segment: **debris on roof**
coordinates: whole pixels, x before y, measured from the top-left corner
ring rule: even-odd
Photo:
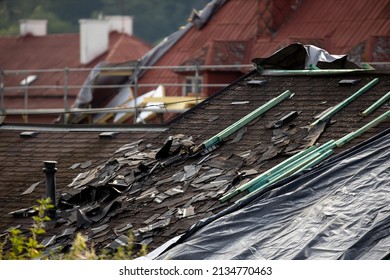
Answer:
[[[41,182],[37,182],[33,184],[20,195],[24,195],[31,194],[35,189]]]
[[[336,157],[312,170],[278,185],[273,186],[255,196],[227,209],[217,217],[212,217],[196,224],[173,245],[157,258],[161,259],[361,259],[381,259],[388,258],[390,252],[388,227],[390,221],[388,216],[389,206],[388,173],[390,162],[388,155],[390,151],[390,131],[388,130],[373,139]],[[245,227],[243,220],[249,225]],[[228,234],[235,231],[234,235]]]
[[[295,70],[310,69],[313,64],[320,69],[359,69],[360,67],[354,63],[348,60],[348,55],[331,55],[326,51],[316,46],[310,45],[303,45],[299,43],[295,43],[288,46],[277,51],[272,55],[266,58],[255,58],[251,61],[256,64],[259,69],[282,69]]]
[[[135,134],[122,132],[108,141],[101,140],[94,134],[89,137],[80,152],[92,154],[90,158],[77,158],[70,162],[68,153],[54,160],[67,162],[60,171],[73,172],[73,177],[62,183],[57,210],[57,219],[48,234],[62,237],[49,242],[54,246],[69,244],[75,232],[82,232],[90,237],[89,242],[96,244],[98,250],[105,248],[114,249],[125,241],[128,230],[132,230],[138,244],[148,244],[149,249],[153,250],[173,237],[185,233],[192,225],[200,220],[217,215],[233,204],[240,205],[248,194],[253,198],[263,191],[271,189],[276,178],[286,180],[289,175],[312,168],[327,156],[333,153],[337,154],[386,129],[389,124],[389,111],[385,104],[381,104],[367,117],[361,115],[361,110],[373,104],[387,92],[390,74],[365,69],[354,72],[340,72],[329,75],[270,75],[264,76],[261,71],[252,71],[228,87],[199,104],[168,124],[167,129],[158,133],[152,131]],[[27,157],[29,161],[42,156],[46,149],[39,154],[33,146],[33,154],[25,155],[21,151],[26,145],[49,145],[42,139],[51,135],[41,133],[28,143],[17,134],[17,143],[13,138],[11,147],[5,143],[0,146],[6,157],[0,163]],[[365,93],[358,96],[344,107],[315,124],[311,125],[318,115],[330,107],[334,107],[377,77],[379,81]],[[19,211],[7,204],[5,209],[16,217],[20,216],[18,223],[25,217],[33,214],[24,203]],[[293,162],[298,159],[299,163],[282,175],[269,172]],[[339,81],[344,78],[361,80],[357,85],[339,87]],[[30,176],[18,195],[38,180],[40,175]],[[1,141],[10,140],[12,134],[0,125]],[[73,146],[76,136],[59,134],[57,138],[73,140],[61,145]],[[258,188],[253,180],[268,179],[272,176],[265,188]],[[5,173],[4,178],[0,178],[0,185],[9,186],[11,174]],[[267,79],[267,83],[259,87],[247,82]],[[37,188],[29,195],[19,196],[23,198],[40,194]],[[112,148],[102,158],[101,151],[107,149],[105,145]],[[242,100],[251,102],[238,105],[233,103]],[[322,71],[318,70],[296,70],[301,71]],[[98,154],[93,156],[92,150]],[[267,201],[266,195],[262,198]]]
[[[36,137],[39,133],[40,132],[32,131],[25,131],[20,133],[20,137],[27,138],[31,138]]]

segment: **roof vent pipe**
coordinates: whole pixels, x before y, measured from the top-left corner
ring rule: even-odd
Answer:
[[[54,211],[52,212],[47,212],[50,214],[49,217],[52,215],[54,216],[55,212],[56,204],[56,185],[55,174],[57,171],[56,164],[58,163],[55,161],[44,161],[44,165],[43,172],[45,173],[46,177],[46,185],[45,183],[46,189],[46,196],[50,198],[51,202],[54,207]]]

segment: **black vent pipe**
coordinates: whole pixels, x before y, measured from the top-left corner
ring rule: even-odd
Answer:
[[[58,163],[55,161],[44,161],[44,166],[43,171],[46,175],[46,181],[45,185],[46,187],[46,196],[51,199],[51,203],[54,207],[55,210],[56,204],[56,183],[55,174],[57,171],[56,164]]]

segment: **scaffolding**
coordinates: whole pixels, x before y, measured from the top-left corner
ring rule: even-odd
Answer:
[[[161,85],[165,87],[192,87],[194,90],[192,98],[183,98],[181,102],[177,97],[173,103],[188,102],[193,102],[195,105],[202,101],[201,91],[208,87],[221,88],[228,86],[230,84],[215,83],[215,84],[199,82],[202,71],[216,71],[220,70],[229,71],[238,71],[244,73],[254,69],[253,64],[242,64],[238,65],[209,65],[205,66],[197,65],[175,66],[147,66],[121,67],[79,68],[41,69],[7,70],[0,70],[0,117],[13,116],[23,116],[28,123],[28,116],[35,115],[61,115],[62,123],[68,124],[68,114],[85,114],[110,113],[132,113],[135,123],[138,115],[142,112],[167,113],[182,113],[189,108],[185,108],[177,109],[173,108],[168,110],[167,105],[169,98],[159,98],[161,106],[156,105],[150,106],[134,103],[134,106],[128,107],[114,106],[116,107],[90,108],[72,108],[69,103],[70,91],[78,92],[82,89],[114,89],[130,88],[135,102],[139,96],[142,88],[156,88]],[[179,83],[140,83],[139,78],[137,73],[148,70],[168,70],[172,71],[193,73],[195,78],[193,84]],[[70,76],[83,72],[91,73],[92,70],[97,70],[104,75],[121,75],[130,77],[128,82],[121,84],[100,85],[72,84],[70,80]],[[32,90],[50,90],[57,91],[58,97],[58,91],[62,91],[62,106],[57,108],[30,108],[29,103],[30,95]],[[34,81],[42,74],[54,75],[61,76],[61,83],[45,85],[34,85]],[[23,93],[23,108],[8,108],[4,100],[16,94],[20,97]],[[7,86],[5,77],[17,76],[20,82],[17,86],[14,82]],[[147,98],[148,102],[153,102],[152,98]]]

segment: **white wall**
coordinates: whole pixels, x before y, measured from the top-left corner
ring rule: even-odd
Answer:
[[[23,36],[30,34],[34,36],[43,36],[47,35],[47,20],[46,20],[25,19],[20,20],[20,35]]]
[[[108,50],[109,42],[109,20],[91,19],[83,19],[79,21],[80,27],[80,64],[87,64]]]
[[[133,17],[131,16],[105,16],[104,19],[108,20],[110,25],[110,31],[116,31],[121,33],[125,33],[129,35],[133,35]]]

